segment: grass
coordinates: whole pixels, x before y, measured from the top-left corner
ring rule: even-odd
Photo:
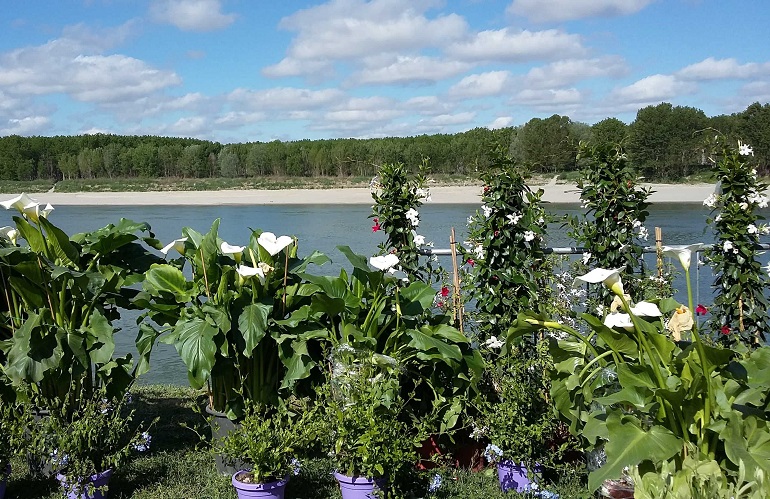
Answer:
[[[201,392],[180,386],[148,385],[136,387],[133,391],[136,420],[149,422],[156,417],[160,418],[152,430],[152,448],[149,453],[139,456],[124,468],[116,471],[110,482],[109,498],[114,499],[181,499],[194,498],[217,499],[233,499],[237,496],[228,476],[216,472],[214,457],[206,450],[194,428],[205,437],[209,427],[202,414],[206,398]],[[416,478],[419,483],[414,497],[485,499],[524,497],[514,493],[503,494],[500,490],[495,471],[490,468],[480,472],[449,468],[438,469],[419,473]],[[331,459],[319,458],[305,463],[300,474],[289,481],[285,499],[340,499],[339,487],[331,474],[334,467]],[[52,478],[30,476],[26,460],[14,459],[5,499],[27,499],[31,498],[52,499],[61,497],[57,482]],[[547,488],[560,494],[562,498],[590,498],[580,473],[564,471],[559,477],[553,477]],[[443,477],[443,485],[434,495],[426,495],[423,487],[437,472]]]

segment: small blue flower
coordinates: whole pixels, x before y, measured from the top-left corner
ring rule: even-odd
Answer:
[[[428,487],[428,491],[431,493],[434,493],[439,490],[442,484],[442,479],[441,475],[437,474],[435,474],[432,478],[430,483]]]
[[[292,467],[292,473],[296,476],[300,474],[301,468],[301,463],[297,458],[293,458],[290,463]]]
[[[484,456],[487,460],[491,462],[495,462],[499,460],[503,455],[502,449],[494,444],[488,444],[484,452]]]
[[[60,456],[57,448],[50,453],[51,463],[57,468],[61,469],[66,467],[69,463],[69,457],[66,453]]]
[[[142,441],[134,443],[132,446],[133,449],[139,452],[145,452],[149,450],[151,441],[151,437],[148,431],[141,434]]]
[[[544,490],[542,490],[535,494],[535,496],[541,499],[560,499],[560,496],[556,493],[550,491]]]

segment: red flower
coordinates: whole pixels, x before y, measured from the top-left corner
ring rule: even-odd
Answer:
[[[375,223],[372,227],[372,232],[376,232],[381,230],[381,227],[379,223],[378,224],[376,219],[375,218]]]
[[[444,305],[444,303],[440,301],[436,303],[436,305],[438,308],[442,308]]]
[[[449,294],[449,288],[445,286],[441,288],[441,296],[443,297],[447,297]]]
[[[494,237],[498,237],[499,236],[499,232],[500,231],[496,230],[494,232]]]
[[[696,315],[705,315],[707,312],[708,314],[708,309],[703,305],[702,304],[698,304],[698,305],[696,308]]]
[[[470,259],[467,259],[466,263],[470,265],[471,267],[475,266],[475,261],[473,259],[469,258]]]
[[[723,325],[721,329],[721,333],[724,335],[728,335],[730,333],[730,329],[727,325]]]
[[[489,186],[484,186],[483,189],[484,194],[488,193],[488,192],[490,188]]]

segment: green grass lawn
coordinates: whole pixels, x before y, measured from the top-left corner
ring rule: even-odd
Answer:
[[[216,470],[213,456],[207,451],[193,427],[205,437],[209,425],[201,413],[206,400],[201,393],[186,387],[150,385],[136,387],[133,391],[133,403],[136,410],[135,420],[150,422],[156,417],[160,418],[151,431],[152,437],[151,451],[138,457],[123,469],[117,470],[110,482],[110,498],[179,499],[203,498],[208,499],[237,498],[228,476],[220,475]],[[434,495],[428,495],[418,486],[414,497],[485,499],[520,497],[516,493],[501,494],[494,469],[477,472],[447,468],[439,468],[416,475],[416,480],[424,485],[437,473],[442,474],[442,486]],[[304,463],[301,473],[289,481],[285,499],[316,499],[341,498],[338,487],[332,475],[333,462],[323,457]],[[13,471],[8,484],[6,499],[57,498],[63,497],[54,478],[31,477],[26,461],[18,459],[13,462]],[[561,498],[584,498],[591,497],[585,489],[580,473],[563,469],[554,481],[545,485],[546,489],[559,493]]]

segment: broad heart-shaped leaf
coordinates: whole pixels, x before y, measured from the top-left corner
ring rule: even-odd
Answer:
[[[355,269],[359,269],[367,273],[372,272],[368,264],[366,257],[357,254],[353,252],[349,246],[345,245],[340,245],[336,248],[347,257],[347,259]]]
[[[178,353],[188,369],[188,377],[193,388],[199,389],[203,387],[210,374],[215,361],[215,356],[217,348],[214,338],[220,330],[202,319],[195,317],[194,318],[178,322],[175,327],[172,335],[166,337],[161,341],[174,345]]]
[[[762,468],[766,473],[770,472],[770,429],[766,421],[759,420],[753,416],[746,417],[738,412],[734,412],[720,434],[720,439],[724,442],[726,454],[730,460],[737,465],[741,460],[746,464],[748,469]]]
[[[135,343],[139,357],[138,358],[135,370],[135,376],[139,376],[149,371],[150,365],[150,356],[156,340],[161,333],[148,324],[142,323],[139,326],[139,331],[136,338]]]
[[[42,323],[41,317],[37,314],[31,313],[27,319],[20,328],[16,330],[10,341],[11,346],[8,352],[8,361],[5,371],[10,379],[16,384],[24,382],[31,383],[37,383],[43,379],[45,372],[58,366],[63,354],[57,328]]]
[[[238,320],[238,325],[239,331],[244,340],[245,346],[243,354],[250,358],[254,350],[265,335],[267,331],[268,320],[273,308],[271,305],[260,303],[246,305]]]
[[[408,344],[412,348],[418,351],[417,357],[423,360],[429,360],[434,359],[441,360],[450,365],[454,365],[462,360],[462,353],[458,345],[446,342],[440,335],[436,335],[434,327],[428,326],[424,326],[419,330],[411,329],[406,332],[411,339]]]
[[[111,360],[115,349],[114,338],[114,328],[104,316],[100,313],[94,312],[91,316],[89,322],[87,341],[87,345],[91,361],[96,364],[106,364]]]
[[[436,291],[430,286],[420,281],[415,281],[405,288],[399,290],[399,299],[401,307],[401,311],[404,316],[418,316],[431,307],[434,299],[436,295]]]
[[[79,249],[70,241],[69,236],[60,229],[54,225],[45,218],[41,217],[39,220],[40,226],[44,228],[46,235],[46,240],[48,248],[54,253],[55,257],[61,261],[64,265],[69,266],[78,267],[80,263],[79,259],[80,255]]]
[[[295,260],[290,263],[289,272],[296,273],[301,273],[306,271],[307,267],[311,264],[321,266],[332,261],[326,254],[324,254],[316,250],[312,253],[301,260]]]
[[[602,467],[589,474],[589,490],[594,491],[607,479],[619,478],[625,466],[634,466],[645,460],[656,462],[667,460],[682,450],[683,441],[665,428],[658,426],[643,428],[635,417],[628,415],[622,416],[614,412],[607,415],[607,430],[608,440],[605,446],[607,461]]]
[[[172,294],[178,303],[186,303],[190,301],[195,293],[183,274],[178,268],[168,264],[153,265],[147,272],[143,285],[144,290],[154,296],[162,296],[162,294]]]
[[[138,239],[136,232],[139,231],[145,232],[150,230],[150,226],[146,223],[142,222],[135,222],[125,218],[121,218],[118,225],[109,224],[92,232],[76,234],[72,239],[83,245],[84,250],[102,255],[106,255]]]
[[[770,346],[765,345],[751,352],[750,356],[743,361],[731,363],[729,369],[733,374],[736,379],[744,380],[747,385],[752,388],[765,388],[770,386]]]

